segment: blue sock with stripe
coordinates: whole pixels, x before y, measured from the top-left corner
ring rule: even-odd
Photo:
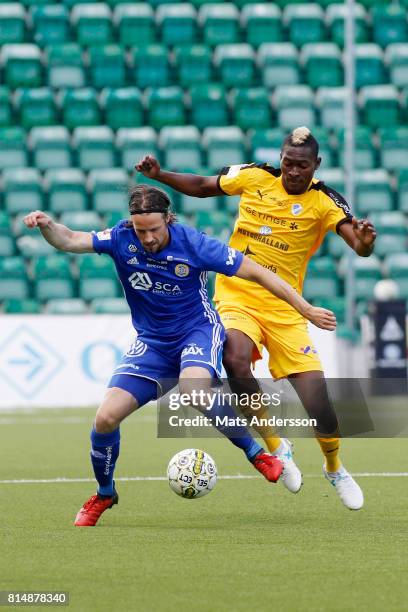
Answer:
[[[114,472],[116,461],[119,455],[120,441],[120,430],[119,428],[109,433],[97,433],[94,426],[90,434],[91,443],[91,460],[95,476],[98,483],[97,493],[103,496],[113,496],[114,492],[113,474]]]

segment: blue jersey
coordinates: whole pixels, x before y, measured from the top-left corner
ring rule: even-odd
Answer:
[[[105,253],[111,256],[114,261],[131,313],[133,325],[140,338],[175,339],[182,337],[194,329],[209,322],[213,324],[220,321],[218,314],[212,306],[207,294],[207,271],[213,271],[230,276],[234,275],[242,263],[243,255],[237,251],[193,228],[178,224],[169,225],[170,240],[167,246],[157,253],[150,253],[145,251],[137,236],[131,223],[127,221],[121,221],[111,229],[93,234],[93,249],[100,254]]]

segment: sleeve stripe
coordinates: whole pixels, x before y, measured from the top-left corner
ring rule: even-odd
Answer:
[[[218,188],[223,194],[228,195],[230,195],[226,192],[225,192],[221,186],[220,182],[222,174],[219,174],[217,178],[217,186]]]
[[[336,226],[336,233],[338,234],[341,226],[346,223],[350,223],[352,222],[352,218],[349,216],[346,217],[338,222]]]

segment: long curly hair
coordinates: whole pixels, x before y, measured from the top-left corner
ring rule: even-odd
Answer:
[[[176,216],[171,207],[171,202],[167,194],[162,190],[153,186],[145,184],[138,184],[131,189],[129,197],[129,211],[130,215],[151,213],[156,212],[162,213],[167,222],[172,225],[176,220]]]

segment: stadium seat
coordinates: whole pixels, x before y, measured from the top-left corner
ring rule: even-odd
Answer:
[[[386,127],[398,125],[400,118],[400,107],[398,90],[392,85],[380,85],[378,86],[371,86],[362,88],[360,95],[360,104],[362,108],[363,123],[375,128],[382,127]]]
[[[41,178],[38,170],[33,168],[15,169],[6,168],[3,172],[4,203],[6,211],[12,215],[43,209],[43,196]]]
[[[402,298],[408,299],[408,253],[402,253],[392,254],[385,258],[385,268],[391,278],[397,283],[399,290],[399,296]]]
[[[160,87],[162,88],[153,89],[147,92],[145,105],[148,112],[148,123],[154,128],[159,129],[167,125],[184,125],[186,121],[185,113],[185,109],[183,97],[183,90],[178,87]]]
[[[228,2],[213,4],[205,4],[200,8],[198,16],[198,22],[202,30],[203,39],[205,43],[211,46],[239,42],[240,36],[239,12],[235,4]]]
[[[52,92],[49,88],[44,87],[42,88],[33,88],[18,91],[15,97],[15,103],[19,114],[20,124],[27,129],[35,126],[49,126],[57,123],[57,111],[54,96]]]
[[[24,262],[23,258],[19,256],[12,256],[14,257],[0,258],[0,301],[5,300],[22,300],[29,297],[29,289]]]
[[[11,228],[9,215],[4,211],[0,209],[0,258],[4,257],[8,257],[14,255],[15,249],[14,240],[10,233],[12,233]]]
[[[404,169],[408,169],[408,127],[403,127],[399,127],[383,128],[379,130],[380,151],[381,161],[381,166],[387,170],[394,171]]]
[[[300,4],[287,5],[283,13],[283,19],[285,24],[288,29],[289,36],[289,40],[298,47],[300,47],[307,43],[319,42],[325,40],[325,33],[324,12],[318,4],[314,3]]]
[[[352,262],[355,277],[354,286],[354,295],[357,300],[369,300],[373,298],[374,285],[382,278],[382,274],[380,261],[377,256],[374,254],[367,258],[361,257],[353,257]],[[340,263],[339,270],[345,276],[349,268],[349,262],[348,258],[343,258]]]
[[[49,255],[55,253],[55,249],[46,241],[44,239],[38,230],[34,230],[16,239],[16,245],[18,250],[21,255],[27,258],[36,258],[36,257]]]
[[[52,44],[58,44],[70,41],[70,34],[69,11],[64,5],[58,4],[49,4],[44,6],[33,6],[31,12],[34,34],[33,38],[35,43],[42,47]]]
[[[95,3],[77,4],[73,6],[71,13],[71,22],[76,30],[76,35],[78,43],[84,46],[104,45],[112,41],[112,29],[111,12],[107,4],[100,2]]]
[[[89,58],[89,64],[90,82],[92,86],[98,89],[105,87],[121,87],[125,85],[126,81],[124,53],[122,48],[118,45],[114,44],[102,45],[90,48],[88,52]]]
[[[246,43],[237,44],[219,45],[216,49],[213,56],[214,64],[218,71],[222,82],[227,88],[234,87],[244,87],[251,86],[254,80],[255,74],[255,54],[251,46]]]
[[[377,236],[375,244],[375,252],[377,256],[384,257],[396,253],[406,253],[408,244],[408,223],[403,213],[399,211],[392,211],[394,212],[378,213],[369,217],[374,224],[377,232]]]
[[[268,95],[264,88],[251,88],[247,89],[236,89],[231,92],[230,100],[233,111],[233,117],[234,123],[244,130],[262,128],[268,128],[271,124],[271,106]]]
[[[163,162],[166,169],[171,170],[189,169],[193,170],[202,166],[202,154],[200,138],[200,134],[198,130],[195,126],[181,126],[179,127],[164,127],[161,131],[159,141],[160,147],[163,152]]]
[[[103,298],[96,298],[91,301],[90,308],[91,306],[91,312],[95,314],[129,314],[129,308],[127,303],[125,299],[121,298],[111,298],[107,299]]]
[[[318,91],[316,97],[316,102],[320,112],[321,122],[324,127],[333,129],[339,129],[344,127],[345,121],[345,104],[347,92],[346,88],[342,87],[321,87]]]
[[[0,170],[7,168],[19,168],[27,165],[27,152],[25,144],[25,133],[23,129],[19,127],[2,127],[0,130]]]
[[[300,57],[305,70],[306,82],[313,88],[328,86],[326,87],[340,87],[343,83],[343,68],[341,55],[338,47],[333,43],[308,43],[303,46]]]
[[[155,44],[132,49],[132,77],[136,86],[143,89],[147,87],[160,87],[169,85],[171,81],[170,74],[170,68],[167,50],[163,45]]]
[[[23,87],[40,87],[42,79],[41,52],[37,46],[30,44],[5,44],[2,48],[0,54],[1,63],[4,71],[5,83],[12,88]]]
[[[74,129],[72,142],[76,150],[79,167],[86,171],[98,168],[110,168],[116,165],[116,156],[114,144],[114,134],[110,127],[104,126],[93,127],[78,127]]]
[[[82,256],[79,261],[79,294],[82,299],[88,301],[98,298],[113,298],[119,296],[119,289],[113,262],[107,257],[99,257],[91,254]]]
[[[334,150],[331,144],[331,140],[328,129],[324,127],[316,126],[313,130],[313,134],[319,144],[319,155],[322,159],[320,168],[324,169],[326,168],[330,168],[336,165],[335,160]]]
[[[180,3],[165,4],[158,6],[156,13],[156,21],[160,31],[160,37],[163,43],[168,46],[173,46],[177,45],[190,44],[194,43],[196,36],[196,9],[188,2],[178,2]]]
[[[3,312],[7,314],[21,314],[25,315],[30,314],[39,314],[41,311],[41,306],[37,300],[31,299],[8,299],[3,302]]]
[[[315,125],[315,110],[312,89],[306,85],[299,85],[297,86],[278,86],[275,91],[274,96],[274,102],[278,115],[278,124],[284,129],[290,130],[300,125],[305,125],[311,128]]]
[[[209,125],[214,126],[224,126],[228,124],[228,109],[226,99],[226,94],[224,88],[221,84],[204,84],[192,86],[190,91],[191,103],[191,123],[195,125],[200,129],[203,129]]]
[[[398,206],[399,210],[403,212],[408,213],[408,170],[401,170],[398,174]]]
[[[382,84],[386,82],[386,78],[385,69],[383,61],[383,53],[379,45],[372,43],[360,44],[356,45],[356,86],[359,88],[365,86]]]
[[[387,5],[374,6],[372,10],[373,36],[373,41],[383,47],[393,43],[408,42],[408,26],[406,9],[399,5],[391,3]]]
[[[67,168],[71,166],[72,161],[71,157],[70,136],[66,126],[54,126],[52,127],[35,127],[31,130],[29,138],[29,143],[33,153],[33,158],[35,166],[41,170],[45,170],[55,168]]]
[[[48,171],[45,175],[45,181],[48,191],[48,197],[49,209],[52,213],[59,214],[63,212],[80,211],[87,209],[87,193],[84,173],[80,170],[75,168],[66,168],[68,169],[52,170]]]
[[[198,211],[213,212],[218,211],[221,205],[222,198],[216,196],[203,198],[199,198],[181,194],[180,199],[180,209],[184,215],[196,215]]]
[[[246,42],[256,48],[262,43],[281,42],[284,40],[284,34],[281,13],[280,9],[276,5],[265,3],[258,3],[254,4],[245,4],[241,12],[241,22],[246,35]]]
[[[333,168],[327,169],[319,169],[316,174],[317,178],[325,183],[325,184],[338,192],[343,195],[345,194],[345,184],[344,171],[339,168]]]
[[[90,0],[62,0],[62,2],[70,11],[75,5],[84,4],[89,4]],[[32,2],[36,2],[36,0],[31,0]]]
[[[389,68],[391,81],[395,86],[400,87],[408,86],[408,43],[395,43],[388,46],[385,52],[385,60]]]
[[[47,48],[47,60],[48,86],[55,88],[69,88],[84,87],[85,83],[85,72],[82,59],[81,49],[77,43],[67,43],[65,44],[56,44]]]
[[[303,287],[303,294],[306,299],[311,300],[330,298],[337,297],[339,292],[338,280],[335,263],[331,257],[323,257],[318,257],[312,258],[308,265],[307,273]]]
[[[20,2],[0,4],[0,45],[11,43],[23,43],[25,38],[26,22],[26,18],[24,9]]]
[[[78,211],[74,212],[66,211],[61,214],[60,221],[62,224],[74,231],[82,231],[86,232],[99,231],[103,229],[100,217],[97,212],[89,210],[90,211]]]
[[[154,43],[156,38],[155,31],[154,13],[152,7],[145,3],[140,2],[133,4],[129,3],[123,4],[119,4],[115,7],[113,21],[118,31],[120,44],[126,46],[130,47],[138,45],[143,46]]]
[[[250,158],[254,163],[265,163],[265,162],[274,167],[279,167],[280,163],[280,157],[281,147],[286,134],[281,128],[274,128],[272,129],[263,129],[255,130],[250,133],[250,143],[252,152]]]
[[[334,312],[337,322],[337,326],[344,324],[346,319],[346,299],[342,296],[328,298],[324,297],[317,299],[313,301],[314,305],[319,307],[328,309]]]
[[[114,129],[125,127],[131,128],[143,125],[144,113],[141,94],[140,90],[135,87],[126,87],[128,88],[110,89],[105,89],[101,94],[100,100],[105,116],[105,121],[107,125]]]
[[[330,31],[330,39],[335,43],[341,47],[343,47],[345,42],[345,19],[349,10],[347,4],[337,3],[337,0],[335,4],[330,4],[326,11],[326,18]],[[360,4],[355,4],[355,43],[365,43],[369,41],[369,30],[368,19],[365,8]]]
[[[77,298],[70,299],[53,299],[48,301],[45,308],[45,313],[52,315],[80,315],[87,314],[88,310],[86,304],[83,299]]]
[[[12,116],[11,95],[10,89],[5,86],[0,86],[0,127],[11,126],[13,118]]]
[[[266,88],[270,89],[280,85],[297,85],[300,80],[300,76],[297,50],[293,43],[282,42],[284,43],[264,43],[259,47],[258,54],[258,63],[261,71],[263,84]]]
[[[120,168],[111,168],[113,169],[96,170],[92,170],[89,174],[88,180],[93,204],[92,208],[101,215],[103,215],[114,212],[119,212],[125,217],[127,214],[128,192],[128,176],[126,171]]]
[[[333,233],[329,233],[325,239],[325,243],[327,247],[327,253],[332,257],[339,259],[346,253],[350,250],[346,242],[338,235]]]
[[[356,170],[366,170],[373,169],[377,166],[376,152],[372,142],[372,131],[368,126],[358,125],[355,129],[354,135],[355,141],[354,162]],[[338,130],[338,148],[340,165],[344,167],[345,165],[345,133],[344,129]]]
[[[207,166],[217,171],[228,165],[241,164],[247,162],[243,134],[241,129],[235,126],[220,128],[209,127],[204,130],[203,137],[203,144],[207,151]]]
[[[204,45],[198,45],[188,46],[184,45],[176,48],[174,52],[178,81],[182,87],[189,87],[197,83],[207,83],[211,81],[212,73],[212,56],[209,48]]]
[[[33,266],[34,278],[34,295],[36,299],[42,302],[52,299],[60,298],[61,299],[66,299],[74,297],[74,285],[70,268],[69,257],[64,254],[53,254],[48,256],[41,256],[36,259]]]
[[[359,215],[370,215],[370,213],[377,211],[385,211],[393,209],[393,197],[388,173],[382,169],[361,171],[356,178],[356,204]]]
[[[158,156],[157,136],[155,130],[150,127],[143,127],[139,128],[121,128],[117,131],[116,140],[116,147],[121,156],[121,164],[125,169],[129,171],[133,170],[136,163],[145,155],[150,154],[156,157]]]
[[[79,126],[90,126],[99,125],[101,121],[101,115],[95,90],[90,88],[79,88],[81,89],[68,90],[61,93],[61,102],[63,117],[63,122],[70,130]]]
[[[178,212],[179,210],[179,203],[181,194],[174,190],[170,187],[164,184],[159,185],[155,179],[151,179],[145,176],[140,173],[134,173],[131,178],[133,178],[133,181],[131,181],[131,189],[135,185],[145,184],[150,185],[157,188],[158,187],[167,193],[173,205],[173,209]]]

